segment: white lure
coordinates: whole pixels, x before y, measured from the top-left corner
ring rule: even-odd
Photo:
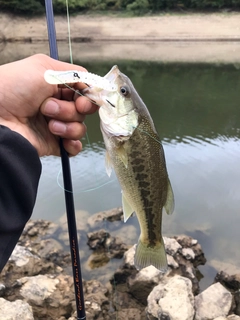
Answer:
[[[87,72],[79,71],[71,70],[73,71],[62,71],[46,70],[44,77],[45,81],[50,84],[58,84],[73,83],[77,83],[79,82],[87,84],[89,86],[97,87],[97,88],[109,91],[113,91],[117,90],[117,86],[113,83],[104,77],[91,73]]]

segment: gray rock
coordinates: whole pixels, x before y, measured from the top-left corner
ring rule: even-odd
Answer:
[[[128,278],[128,282],[129,292],[139,301],[143,304],[146,305],[147,301],[147,298],[149,294],[152,290],[159,282],[164,276],[162,272],[161,272],[153,266],[149,266],[149,267],[144,268],[137,273],[133,276]]]
[[[182,248],[182,246],[173,238],[171,238],[163,237],[164,242],[166,251],[169,255],[174,256],[177,252],[181,252]]]
[[[223,317],[221,316],[214,319],[215,320],[240,320],[240,317],[234,314],[231,315],[227,316],[229,317]]]
[[[167,254],[167,258],[168,266],[169,266],[174,269],[176,269],[180,266],[179,265],[171,255]]]
[[[106,241],[110,236],[110,235],[106,230],[102,229],[94,232],[91,232],[87,234],[88,240],[87,244],[89,245],[90,249],[95,250],[96,250],[107,247],[106,246]]]
[[[136,249],[136,244],[133,246],[124,253],[124,264],[128,266],[129,267],[134,267],[135,269],[134,261],[134,257]]]
[[[181,235],[174,237],[177,241],[182,247],[187,248],[191,247],[197,244],[198,243],[197,239],[194,239],[189,236],[184,235]]]
[[[104,253],[105,251],[105,255],[109,257],[108,259],[115,258],[122,258],[125,251],[127,251],[129,247],[125,244],[123,242],[119,237],[112,237],[108,232],[103,229],[97,231],[88,233],[87,235],[88,239],[87,243],[91,249],[96,251],[100,254]],[[97,258],[96,256],[95,254],[95,258]]]
[[[6,286],[2,283],[0,283],[0,296],[1,298],[4,294],[6,289]]]
[[[183,248],[182,251],[182,255],[188,260],[193,260],[195,259],[195,255],[193,250],[190,248]]]
[[[40,260],[41,259],[37,256],[32,254],[28,248],[21,246],[17,244],[14,249],[11,256],[10,255],[9,261],[13,261],[17,267],[21,267],[25,265],[29,262],[30,257],[34,258],[38,260]]]
[[[60,275],[56,276],[50,275],[40,275],[33,277],[25,277],[18,280],[18,286],[20,286],[19,295],[23,298],[32,306],[34,314],[38,315],[39,319],[58,319],[62,316],[66,316],[72,313],[75,307],[76,309],[74,294],[73,281],[72,277],[65,275]]]
[[[40,219],[38,220],[29,220],[26,225],[23,231],[20,239],[20,243],[25,245],[29,243],[29,241],[33,241],[40,237],[42,238],[44,236],[48,235],[52,235],[58,228],[58,227],[55,223],[45,220]]]
[[[35,305],[39,306],[42,305],[45,299],[49,298],[56,289],[56,285],[60,282],[58,279],[54,279],[54,276],[48,275],[37,275],[39,276],[31,277],[25,277],[18,280],[18,284],[22,286],[20,290],[20,292],[21,296]]]
[[[90,228],[93,228],[97,226],[103,226],[102,223],[107,220],[107,221],[111,222],[118,221],[123,221],[123,211],[121,207],[117,208],[116,208],[106,211],[99,212],[95,214],[88,218],[88,226],[89,224]]]
[[[142,320],[143,318],[140,310],[136,308],[129,308],[127,309],[122,309],[117,312],[117,318],[113,318],[115,319],[120,320]]]
[[[194,267],[196,267],[199,265],[203,265],[206,263],[206,259],[202,250],[201,246],[196,239],[194,239],[189,236],[184,235],[180,235],[175,237],[174,237],[177,241],[182,247],[183,248],[191,248],[193,251],[195,255],[193,262]]]
[[[214,281],[219,282],[231,292],[233,296],[234,300],[233,306],[231,311],[235,313],[236,315],[240,315],[240,271],[238,268],[238,273],[232,274],[227,273],[223,271],[217,273],[217,274]]]
[[[167,281],[167,283],[161,283],[154,288],[148,297],[148,306],[147,311],[149,315],[158,319],[184,320],[193,320],[195,311],[194,310],[194,298],[192,292],[192,284],[190,280],[186,278],[179,276],[174,276]]]
[[[102,285],[99,281],[93,280],[86,282],[85,287],[85,297],[84,295],[87,319],[107,319],[107,315],[109,310],[109,304],[108,291],[106,287]]]
[[[12,302],[6,300],[2,298],[0,298],[0,320],[18,320],[22,319],[27,320],[34,320],[33,314],[31,306],[27,303],[21,300],[17,300]]]
[[[229,313],[232,303],[232,296],[230,292],[226,289],[219,283],[215,283],[201,293],[195,297],[196,320],[203,320],[214,319],[221,316],[226,317]]]

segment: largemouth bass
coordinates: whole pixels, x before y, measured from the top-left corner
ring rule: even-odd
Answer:
[[[117,89],[110,91],[93,87],[85,88],[83,94],[96,102],[100,107],[99,111],[102,133],[106,149],[106,167],[109,175],[113,166],[122,189],[122,203],[125,223],[134,211],[139,221],[141,232],[136,249],[134,261],[136,268],[140,269],[145,267],[151,265],[164,272],[167,270],[167,260],[161,231],[162,227],[162,212],[164,207],[168,214],[172,213],[174,209],[174,198],[172,188],[168,176],[163,148],[156,130],[152,119],[146,106],[138,94],[129,78],[119,71],[118,67],[114,66],[104,78],[112,82]]]
[[[163,239],[161,234],[162,224],[162,215],[163,207],[168,214],[173,213],[174,205],[174,196],[168,176],[163,148],[151,117],[146,106],[138,94],[129,78],[119,71],[118,67],[114,66],[106,76],[102,78],[96,75],[86,73],[81,74],[77,71],[61,72],[57,72],[49,70],[45,75],[46,81],[50,83],[77,82],[85,82],[91,86],[83,90],[83,94],[96,102],[99,106],[100,124],[106,148],[106,167],[108,175],[110,175],[112,167],[114,168],[122,189],[122,203],[125,223],[134,211],[139,221],[141,232],[136,249],[134,261],[136,268],[139,269],[152,265],[163,272],[167,271],[167,262]]]

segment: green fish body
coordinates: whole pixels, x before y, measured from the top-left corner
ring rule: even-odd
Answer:
[[[113,166],[122,189],[122,201],[125,223],[134,211],[139,221],[141,232],[137,246],[134,261],[136,268],[139,269],[152,265],[163,272],[167,271],[167,262],[161,229],[162,229],[162,212],[164,207],[168,214],[172,213],[174,208],[174,198],[166,167],[164,151],[151,117],[147,108],[139,96],[133,85],[128,77],[119,71],[118,67],[114,66],[105,78],[117,85],[117,90],[114,92],[109,92],[93,87],[85,89],[84,95],[94,100],[100,107],[99,111],[101,122],[101,128],[106,148],[106,167],[109,175]]]

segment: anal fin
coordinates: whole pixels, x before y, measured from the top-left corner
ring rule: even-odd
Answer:
[[[122,203],[124,218],[124,222],[126,222],[131,215],[132,215],[134,211],[130,205],[125,197],[123,191],[122,194]]]
[[[109,154],[110,153],[106,152],[105,157],[105,164],[107,175],[110,177],[112,170],[112,165]]]
[[[174,196],[170,181],[168,178],[168,182],[167,199],[165,205],[164,203],[164,207],[165,209],[167,214],[172,214],[174,210],[174,204],[175,206],[174,200]]]

